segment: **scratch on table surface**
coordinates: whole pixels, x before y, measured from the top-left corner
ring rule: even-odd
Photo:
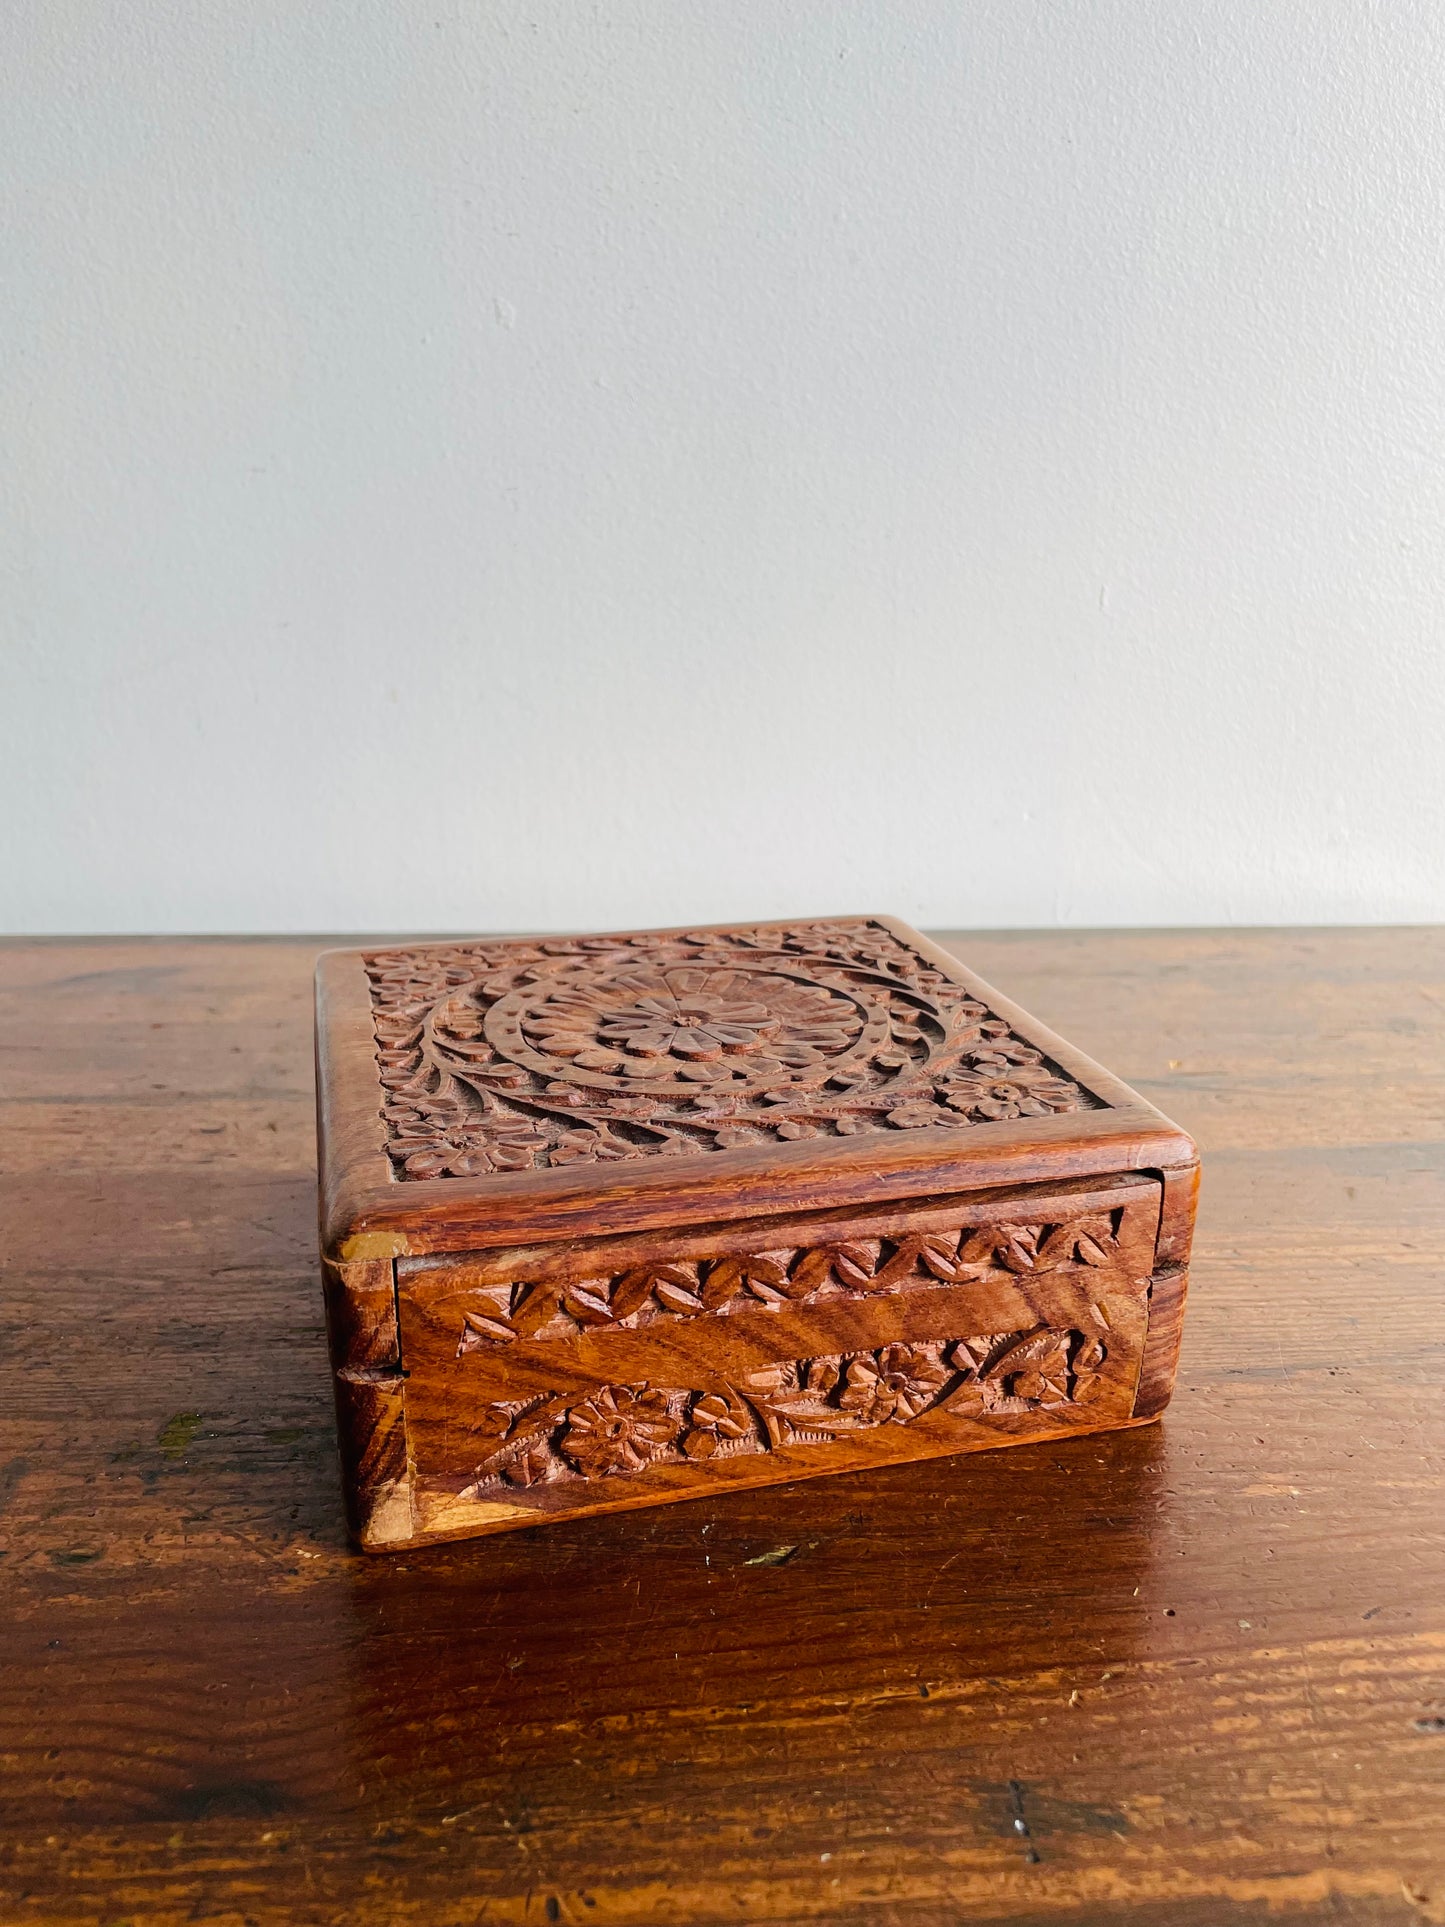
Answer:
[[[925,1594],[925,1601],[930,1600],[932,1593],[938,1582],[953,1563],[965,1556],[965,1549],[959,1549],[944,1560],[935,1573]]]

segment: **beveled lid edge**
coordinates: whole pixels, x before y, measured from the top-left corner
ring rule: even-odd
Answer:
[[[429,948],[397,938],[321,953],[315,968],[320,1231],[324,1256],[341,1262],[597,1236],[840,1205],[877,1204],[940,1192],[964,1193],[1079,1176],[1165,1170],[1197,1164],[1198,1152],[1189,1135],[1112,1073],[1042,1024],[945,949],[898,917],[871,912],[846,916],[749,921],[748,929],[793,928],[800,922],[869,921],[885,928],[989,1007],[1106,1105],[1103,1109],[942,1130],[851,1139],[808,1140],[611,1171],[601,1184],[588,1166],[485,1177],[399,1181],[392,1176],[376,1074],[370,988],[363,959],[383,947]],[[661,936],[740,927],[736,920],[619,934]],[[429,939],[434,946],[487,938]]]

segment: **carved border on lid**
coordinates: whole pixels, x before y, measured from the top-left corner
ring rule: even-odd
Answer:
[[[381,949],[365,953],[388,1151],[396,1178],[414,1181],[730,1150],[821,1136],[973,1126],[1106,1106],[962,987],[879,922],[836,920],[672,934],[464,943]]]

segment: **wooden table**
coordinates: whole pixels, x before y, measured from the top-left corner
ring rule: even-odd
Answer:
[[[1419,930],[972,936],[957,946],[988,977],[1138,1086],[1199,1138],[1206,1175],[1180,1389],[1162,1424],[1134,1433],[903,1467],[368,1561],[344,1545],[315,1264],[309,942],[16,943],[0,950],[5,1335],[0,1582],[5,1592],[0,1920],[18,1922],[657,1923],[1082,1923],[1445,1922],[1445,1403],[1445,931]]]

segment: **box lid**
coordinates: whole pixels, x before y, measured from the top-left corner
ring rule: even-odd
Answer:
[[[325,953],[317,965],[317,1035],[322,1234],[326,1255],[343,1261],[612,1234],[1194,1163],[1191,1139],[1119,1080],[1043,1027],[945,951],[896,918],[875,916],[572,937],[401,944]]]

